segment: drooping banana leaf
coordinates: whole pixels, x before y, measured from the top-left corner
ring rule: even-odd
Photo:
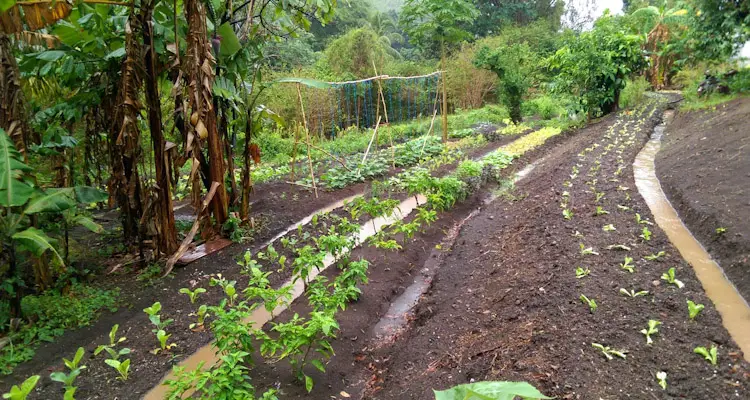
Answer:
[[[44,212],[61,212],[75,206],[76,204],[74,188],[61,188],[59,189],[49,189],[41,195],[32,198],[25,210],[25,214],[32,214]]]
[[[84,227],[89,230],[95,233],[104,233],[104,228],[99,224],[98,224],[91,219],[82,215],[78,215],[73,218],[73,222]]]
[[[31,171],[32,169],[21,161],[22,157],[15,147],[13,142],[4,130],[0,129],[0,206],[8,207],[19,206],[25,204],[33,194],[34,189],[20,179],[23,172]]]
[[[545,396],[534,387],[526,382],[489,381],[485,382],[478,382],[467,384],[459,385],[447,390],[441,391],[434,391],[435,396],[435,400],[513,400],[518,397],[525,400],[552,399]]]
[[[87,186],[78,186],[74,187],[76,199],[79,203],[84,204],[98,203],[107,200],[108,196],[107,192],[101,190],[93,187]]]
[[[47,251],[51,251],[54,257],[61,265],[65,265],[64,261],[53,245],[56,241],[48,236],[44,232],[34,227],[30,227],[25,230],[17,233],[11,237],[19,243],[19,244],[39,258]]]

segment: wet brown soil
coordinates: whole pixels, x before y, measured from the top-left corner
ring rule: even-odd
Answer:
[[[750,300],[750,97],[737,99],[718,106],[714,109],[702,111],[680,112],[667,128],[656,162],[658,176],[667,195],[683,221],[717,261],[746,300]],[[725,228],[725,233],[717,233],[716,228]]]
[[[236,259],[249,250],[258,251],[262,243],[318,209],[350,196],[364,192],[370,183],[362,183],[334,191],[320,190],[318,199],[309,189],[280,182],[270,182],[256,186],[252,200],[252,212],[260,225],[250,243],[232,245],[212,255],[175,270],[170,277],[147,284],[136,279],[137,271],[123,267],[116,274],[102,277],[99,283],[103,287],[120,288],[119,307],[117,312],[103,312],[99,320],[91,326],[68,332],[51,343],[42,344],[31,361],[18,366],[12,375],[0,378],[0,393],[7,391],[11,386],[34,374],[43,375],[32,398],[46,399],[62,396],[62,385],[48,379],[49,373],[63,370],[62,358],[71,358],[78,347],[84,347],[87,353],[83,363],[89,367],[77,380],[77,398],[138,398],[159,382],[162,377],[184,356],[211,342],[211,336],[205,332],[193,332],[187,327],[196,320],[190,314],[195,310],[186,295],[178,294],[180,288],[208,287],[209,275],[220,274],[231,280],[238,280],[238,288],[247,280],[240,275]],[[93,350],[99,345],[108,342],[107,336],[113,324],[120,324],[118,335],[128,337],[123,346],[131,349],[131,378],[126,382],[115,380],[116,372],[104,363],[104,352],[92,360]],[[152,326],[142,310],[157,301],[161,303],[163,317],[175,319],[168,331],[172,334],[170,341],[178,344],[171,354],[152,355],[149,351],[159,346],[158,342],[151,330]],[[479,157],[513,140],[516,136],[507,136],[468,151],[468,157]],[[215,304],[224,296],[219,289],[211,290],[201,296],[200,303]],[[433,173],[444,174],[456,167],[455,163],[442,166]],[[278,275],[271,278],[277,284],[283,282],[284,276]],[[388,173],[392,176],[402,170],[398,169]],[[184,214],[189,206],[179,210]]]

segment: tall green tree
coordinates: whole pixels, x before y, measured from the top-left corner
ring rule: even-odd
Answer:
[[[410,40],[417,44],[424,51],[438,47],[441,60],[441,69],[445,69],[446,50],[447,45],[460,43],[462,41],[471,39],[472,35],[461,27],[472,23],[480,14],[473,4],[466,0],[406,0],[402,12],[400,21]],[[447,141],[448,128],[447,123],[447,106],[445,72],[442,79],[443,97],[442,118],[443,142]]]

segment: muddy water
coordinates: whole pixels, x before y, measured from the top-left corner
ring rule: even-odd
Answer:
[[[389,217],[380,217],[366,222],[360,226],[359,239],[360,243],[372,236],[385,226],[407,217],[416,207],[426,202],[426,198],[420,195],[416,198],[410,197],[400,203],[393,215]],[[178,366],[185,367],[187,371],[196,369],[201,361],[205,363],[204,369],[216,363],[218,359],[214,353],[215,349],[210,344],[201,348],[178,364]],[[270,313],[260,304],[245,322],[259,328],[288,308],[283,305],[279,306]],[[174,379],[174,375],[171,371],[167,376],[163,378],[160,384],[147,393],[143,398],[147,400],[159,400],[165,398],[169,388],[162,384],[167,380]],[[292,302],[304,293],[304,282],[300,280],[294,283],[291,279],[282,286],[292,286]],[[334,258],[330,253],[324,260],[324,267],[320,270],[311,271],[308,279],[313,279],[328,267],[336,262]],[[343,205],[344,200],[342,200],[314,213],[302,220],[299,224],[308,223],[317,212],[331,210]],[[270,243],[292,230],[298,225],[294,226],[267,243]]]
[[[633,165],[636,184],[639,192],[648,205],[658,225],[667,235],[672,243],[679,251],[681,255],[693,268],[705,291],[721,315],[724,326],[743,352],[746,360],[750,362],[750,306],[727,278],[722,269],[710,256],[704,248],[695,238],[683,223],[662,190],[660,183],[656,175],[654,160],[661,146],[661,139],[666,126],[662,124],[656,127],[650,140],[638,155]],[[665,115],[667,119],[671,116]]]

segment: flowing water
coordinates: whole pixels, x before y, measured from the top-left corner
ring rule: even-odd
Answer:
[[[661,146],[661,138],[667,125],[661,124],[655,128],[651,139],[637,156],[633,165],[636,184],[639,192],[648,205],[658,225],[667,235],[673,245],[677,248],[681,255],[693,268],[705,291],[721,315],[724,326],[743,352],[746,360],[750,362],[750,307],[726,276],[723,270],[710,256],[705,249],[695,238],[681,220],[664,193],[656,174],[654,160]],[[668,121],[671,116],[668,110],[664,118]]]
[[[410,197],[400,203],[393,215],[386,217],[380,217],[366,222],[360,226],[359,239],[360,243],[375,234],[385,226],[406,218],[416,207],[426,202],[426,198],[422,195],[415,197]],[[211,343],[201,348],[178,364],[178,366],[185,367],[187,371],[196,369],[201,362],[205,363],[204,368],[207,368],[217,362],[214,348]],[[245,322],[259,328],[288,308],[282,304],[269,313],[261,304]],[[167,380],[174,379],[174,375],[171,371],[167,376],[163,378],[160,384],[147,393],[143,398],[147,400],[159,400],[165,398],[169,388],[162,384]],[[269,244],[298,226],[309,222],[315,214],[321,211],[328,211],[341,206],[346,199],[329,206],[310,215],[273,239],[267,242]],[[304,282],[300,280],[294,282],[290,279],[282,286],[293,286],[290,303],[299,297],[304,293]],[[324,268],[311,271],[308,279],[313,279],[336,261],[330,253],[324,260]]]

